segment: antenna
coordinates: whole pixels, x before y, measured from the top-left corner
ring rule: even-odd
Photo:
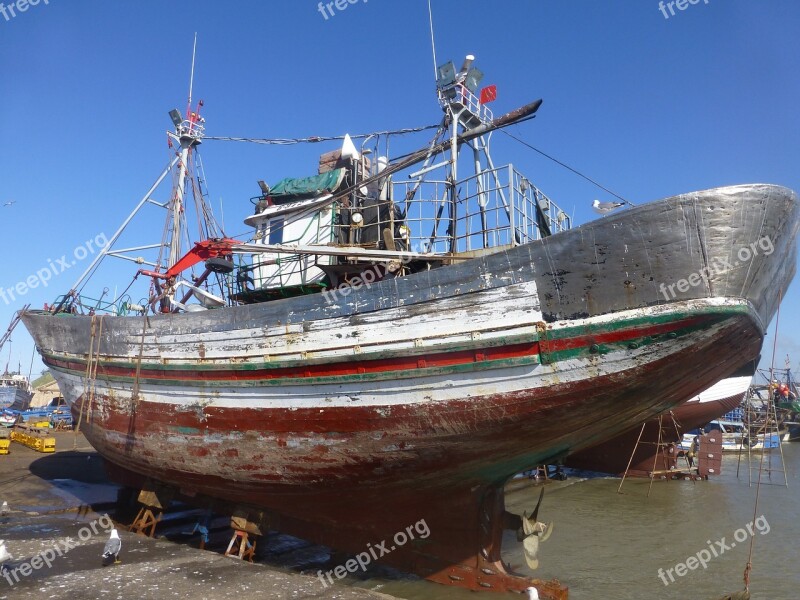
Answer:
[[[187,106],[187,117],[191,110],[193,83],[195,63],[196,50],[197,38],[197,32],[195,32],[192,59],[192,63],[190,77],[189,92]]]
[[[436,57],[435,43],[432,14],[431,1],[432,0],[428,0],[429,24],[430,26],[431,42],[433,59],[434,73],[435,80],[438,80],[438,67]]]

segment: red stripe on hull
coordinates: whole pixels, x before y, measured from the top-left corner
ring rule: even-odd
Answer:
[[[490,361],[539,356],[541,344],[537,341],[523,343],[494,347],[486,346],[468,350],[438,352],[428,351],[420,354],[378,359],[351,360],[318,364],[310,364],[299,367],[278,367],[251,369],[219,369],[211,364],[199,362],[196,370],[162,368],[158,369],[140,368],[139,378],[155,380],[245,381],[287,378],[301,379],[306,378],[354,375],[370,373],[403,372],[423,368],[445,367]],[[708,316],[698,316],[662,324],[636,327],[603,333],[548,340],[548,353],[589,347],[594,344],[606,344],[619,343],[673,332],[681,329],[700,326],[716,319]],[[98,377],[106,376],[135,378],[137,368],[117,366],[101,362],[98,366]],[[82,372],[86,370],[85,362],[47,357],[43,361],[50,367]]]
[[[206,363],[198,362],[196,370],[182,369],[141,369],[139,378],[157,380],[244,381],[289,378],[296,379],[353,375],[396,371],[400,372],[423,368],[443,367],[489,361],[538,356],[539,352],[539,342],[531,342],[500,347],[485,347],[478,350],[452,351],[382,359],[333,362],[296,367],[279,367],[242,370],[216,369]],[[101,363],[98,368],[98,377],[108,376],[135,378],[136,368],[111,366]],[[49,357],[45,361],[48,366],[75,371],[85,371],[85,363]]]

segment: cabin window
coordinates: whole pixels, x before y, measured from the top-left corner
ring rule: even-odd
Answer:
[[[283,243],[283,236],[285,220],[282,217],[271,220],[269,224],[269,235],[268,244],[279,244]]]

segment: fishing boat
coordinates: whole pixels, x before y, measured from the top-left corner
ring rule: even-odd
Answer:
[[[787,441],[787,428],[783,422],[785,415],[779,413],[771,396],[762,393],[769,388],[756,383],[749,388],[747,393],[739,406],[724,414],[721,418],[713,420],[704,427],[705,432],[720,432],[723,452],[769,451],[778,448],[782,441]],[[687,450],[690,446],[692,435],[684,435],[682,449]],[[760,368],[758,374],[764,374]]]
[[[785,421],[796,421],[800,416],[800,403],[798,385],[789,366],[789,359],[787,355],[785,368],[758,369],[761,380],[753,389],[753,393],[760,401],[772,400],[780,418]]]
[[[8,341],[9,345],[8,356],[3,373],[0,377],[0,413],[7,411],[18,411],[27,410],[33,397],[33,391],[28,377],[21,374],[21,365],[16,372],[9,372],[9,366],[11,362],[11,341],[10,337],[16,326],[20,321],[20,314],[31,306],[27,304],[20,310],[15,313],[7,329],[0,338],[0,350]],[[4,424],[10,417],[6,416],[0,423]]]
[[[768,413],[773,411],[773,418],[777,426],[777,433],[782,441],[795,441],[800,439],[800,401],[798,401],[798,387],[791,369],[788,355],[785,368],[766,368],[758,369],[756,381],[752,387],[749,399],[750,411],[738,411],[740,419],[726,417],[727,420],[747,420],[748,414],[753,423],[753,428],[758,434],[759,425],[765,421]],[[749,404],[745,403],[745,410]]]
[[[622,210],[580,227],[513,165],[496,166],[490,151],[490,133],[535,115],[541,100],[495,118],[490,108],[495,86],[478,89],[481,75],[469,56],[460,70],[450,61],[438,69],[437,98],[445,114],[430,143],[394,161],[381,153],[382,134],[346,137],[325,153],[311,176],[260,184],[247,224],[253,228],[250,240],[229,239],[211,216],[201,178],[191,177],[199,145],[207,139],[200,104],[173,112],[171,162],[125,223],[146,205],[159,204],[169,217],[161,244],[119,248],[124,224],[68,293],[45,310],[27,310],[21,316],[83,432],[121,483],[140,488],[155,480],[185,498],[213,500],[245,510],[249,520],[354,554],[372,550],[379,561],[449,586],[503,592],[537,587],[541,598],[566,599],[568,590],[558,582],[512,573],[500,558],[504,528],[516,531],[532,566],[547,527],[538,520],[538,509],[520,516],[505,512],[503,484],[517,473],[606,440],[696,395],[760,352],[763,334],[795,272],[798,197],[791,189],[765,184],[739,185],[688,193]],[[127,257],[140,265],[132,285],[148,285],[138,297],[130,286],[117,297],[88,299],[87,277],[108,256]],[[205,237],[187,251],[180,247],[191,196]],[[176,184],[167,203],[158,203],[153,192],[169,173]],[[424,524],[430,535],[413,537],[414,525]],[[145,247],[157,254],[155,260],[142,256]]]
[[[19,422],[19,414],[13,411],[7,410],[2,410],[0,413],[0,427],[7,428],[11,428]]]
[[[736,408],[744,401],[750,388],[757,360],[732,375],[720,381],[671,410],[604,442],[573,454],[566,459],[565,464],[573,468],[614,474],[620,476],[648,477],[653,472],[669,471],[678,468],[680,452],[686,444],[682,443],[688,435],[689,445],[695,436],[687,433],[715,420]]]
[[[58,416],[68,416],[70,412],[69,407],[66,401],[62,396],[52,398],[47,405],[29,409],[22,411],[13,411],[23,422],[50,420],[54,415]]]
[[[28,378],[20,373],[10,373],[7,371],[0,376],[0,411],[7,409],[19,411],[23,411],[28,409],[33,395],[33,391]]]

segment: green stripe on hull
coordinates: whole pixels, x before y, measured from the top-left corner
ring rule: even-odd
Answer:
[[[282,377],[259,379],[186,379],[179,376],[195,372],[209,374],[218,371],[245,373],[249,371],[290,368],[300,366],[313,367],[313,362],[290,361],[274,363],[267,362],[214,365],[201,363],[165,365],[158,363],[142,363],[141,371],[157,371],[176,375],[176,377],[153,378],[143,377],[138,378],[140,384],[162,385],[166,384],[193,387],[253,387],[299,385],[315,385],[408,379],[536,365],[541,363],[539,354],[531,356],[463,363],[455,365],[340,375],[300,377]],[[741,305],[722,307],[706,307],[690,311],[632,318],[600,324],[570,326],[547,331],[547,343],[551,344],[577,337],[599,336],[644,326],[657,326],[704,316],[710,317],[701,324],[684,327],[664,334],[648,335],[616,342],[589,345],[546,353],[548,364],[566,360],[606,354],[610,352],[631,351],[706,329],[728,318],[748,313],[748,307]],[[390,359],[384,352],[349,356],[329,363]],[[511,336],[498,339],[494,347],[539,341],[536,336]],[[81,377],[85,376],[86,359],[68,359],[68,362],[83,365],[79,370],[50,365],[53,370]],[[100,367],[137,369],[136,362],[99,361]],[[475,344],[450,347],[450,351],[477,351],[488,346],[477,340]],[[102,374],[103,380],[123,383],[134,382],[136,377]],[[53,355],[46,355],[44,359],[67,360]],[[427,354],[443,354],[429,347]]]

